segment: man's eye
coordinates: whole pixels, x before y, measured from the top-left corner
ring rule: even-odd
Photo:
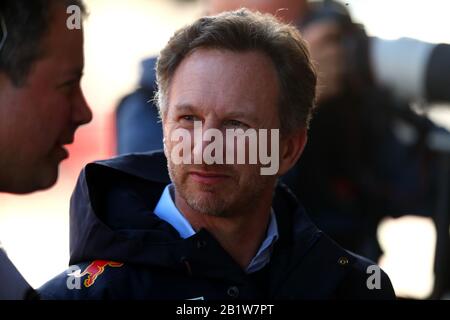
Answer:
[[[181,119],[187,121],[198,121],[198,118],[196,116],[192,115],[184,115],[186,116],[182,116]]]
[[[247,125],[237,120],[229,120],[224,124],[228,127],[235,127],[244,128],[248,127]]]
[[[66,91],[71,91],[76,88],[79,84],[80,83],[76,80],[69,80],[59,85],[59,89],[60,88]]]

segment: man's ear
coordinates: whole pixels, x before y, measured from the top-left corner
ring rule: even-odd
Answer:
[[[307,141],[307,128],[302,129],[297,131],[286,136],[282,137],[281,141],[280,156],[280,164],[278,174],[279,176],[283,175],[293,167],[296,163],[302,154]]]

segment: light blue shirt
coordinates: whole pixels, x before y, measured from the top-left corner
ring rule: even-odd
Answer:
[[[161,219],[173,226],[184,240],[196,233],[188,221],[178,209],[175,204],[173,198],[173,184],[169,184],[164,190],[153,212]],[[246,273],[253,273],[263,268],[270,260],[273,247],[279,236],[276,217],[272,208],[271,212],[270,219],[265,238],[262,243],[258,251],[246,269]]]

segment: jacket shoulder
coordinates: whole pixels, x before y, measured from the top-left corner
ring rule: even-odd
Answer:
[[[335,287],[334,292],[330,297],[338,299],[361,299],[365,300],[392,299],[396,299],[394,290],[388,275],[374,262],[362,256],[358,255],[343,248],[327,236],[323,235],[319,245],[316,249],[316,255],[324,255],[328,257],[329,264],[324,267],[329,270],[329,280],[335,281]]]
[[[395,291],[387,274],[374,262],[361,256],[360,256],[348,251],[347,252],[353,259],[352,263],[349,267],[350,270],[342,280],[337,290],[336,294],[339,299],[386,300],[396,299]]]
[[[342,248],[327,236],[322,233],[320,237],[313,246],[299,261],[288,278],[281,293],[281,298],[294,299],[395,299],[395,294],[388,276],[383,270],[373,262],[367,259],[352,253]]]

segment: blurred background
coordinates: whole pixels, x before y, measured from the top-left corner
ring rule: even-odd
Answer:
[[[142,72],[141,61],[156,55],[176,29],[189,23],[205,12],[204,1],[148,0],[85,0],[90,14],[85,23],[85,54],[86,64],[83,86],[86,97],[94,113],[94,121],[78,131],[74,143],[70,148],[70,158],[61,165],[59,182],[49,190],[24,196],[0,195],[0,230],[1,240],[11,259],[32,286],[38,287],[57,274],[66,269],[69,257],[69,232],[68,217],[70,197],[80,171],[87,162],[117,155],[117,139],[116,110],[123,97],[137,89]],[[435,279],[433,268],[435,257],[437,234],[432,215],[419,212],[386,215],[377,226],[376,233],[382,252],[379,262],[390,276],[397,294],[401,297],[423,299],[430,297]],[[431,43],[450,43],[450,2],[445,0],[349,0],[341,3],[350,13],[354,22],[363,24],[368,35],[389,40],[407,37]],[[439,126],[450,130],[450,107],[442,103],[425,104],[421,98],[408,102],[410,108]],[[438,194],[440,189],[436,188],[431,194]]]

